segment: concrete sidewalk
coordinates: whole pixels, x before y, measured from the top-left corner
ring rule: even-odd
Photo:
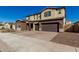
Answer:
[[[73,47],[69,46],[56,43],[48,41],[38,39],[25,36],[17,35],[18,34],[4,33],[0,33],[0,40],[4,41],[3,42],[7,44],[7,47],[11,47],[11,51],[14,52],[14,51],[21,52],[74,52],[78,51],[78,48]],[[8,51],[7,48],[2,51],[6,51],[4,50]],[[10,51],[10,48],[9,49]]]

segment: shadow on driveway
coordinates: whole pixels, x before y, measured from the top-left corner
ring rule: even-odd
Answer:
[[[74,33],[65,32],[57,34],[57,36],[56,36],[50,41],[63,44],[72,46],[77,47],[79,47],[79,33]]]

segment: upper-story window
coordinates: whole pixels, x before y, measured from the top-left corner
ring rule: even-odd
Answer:
[[[52,16],[51,15],[51,11],[48,11],[44,13],[44,17]]]
[[[21,28],[21,26],[17,24],[17,27],[20,28]]]
[[[38,16],[37,14],[37,18],[38,20]]]
[[[58,14],[61,14],[61,9],[56,9],[58,12]]]
[[[35,20],[35,16],[34,14],[34,18]]]
[[[61,10],[58,10],[58,13],[61,14]]]
[[[41,19],[41,15],[39,15],[39,19]]]

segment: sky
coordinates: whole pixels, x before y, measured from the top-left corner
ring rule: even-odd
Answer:
[[[0,6],[0,22],[14,22],[19,19],[22,19],[29,15],[34,14],[39,12],[43,9],[49,7],[63,7],[61,6]],[[73,23],[79,21],[79,6],[66,6],[66,19],[72,21]]]

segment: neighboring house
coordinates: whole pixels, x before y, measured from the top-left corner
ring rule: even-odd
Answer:
[[[4,24],[0,23],[0,30],[4,29]]]
[[[39,13],[28,16],[25,18],[28,20],[28,24],[27,27],[28,25],[29,30],[38,31],[46,31],[59,32],[64,32],[65,20],[65,18],[66,12],[64,7],[60,8],[47,8],[43,10]],[[22,27],[20,26],[18,25],[18,27]]]
[[[27,26],[26,21],[22,20],[17,20],[16,23],[16,30],[23,30],[21,31],[27,30]]]
[[[64,27],[65,31],[70,31],[68,32],[72,31],[72,27],[73,25],[71,21],[67,20],[65,22],[65,26]]]
[[[15,30],[15,23],[9,23],[10,25],[10,29]]]
[[[78,21],[74,23],[73,28],[74,33],[75,32],[79,32],[79,21]]]
[[[69,20],[64,21],[67,23],[64,24],[69,25],[67,24],[71,24],[73,23]]]
[[[10,24],[9,23],[5,23],[4,26],[5,29],[10,29]]]
[[[76,22],[70,26],[71,27],[66,30],[66,31],[71,32],[79,32],[79,21]]]
[[[5,29],[14,30],[15,30],[15,24],[13,23],[5,23],[4,26]]]

